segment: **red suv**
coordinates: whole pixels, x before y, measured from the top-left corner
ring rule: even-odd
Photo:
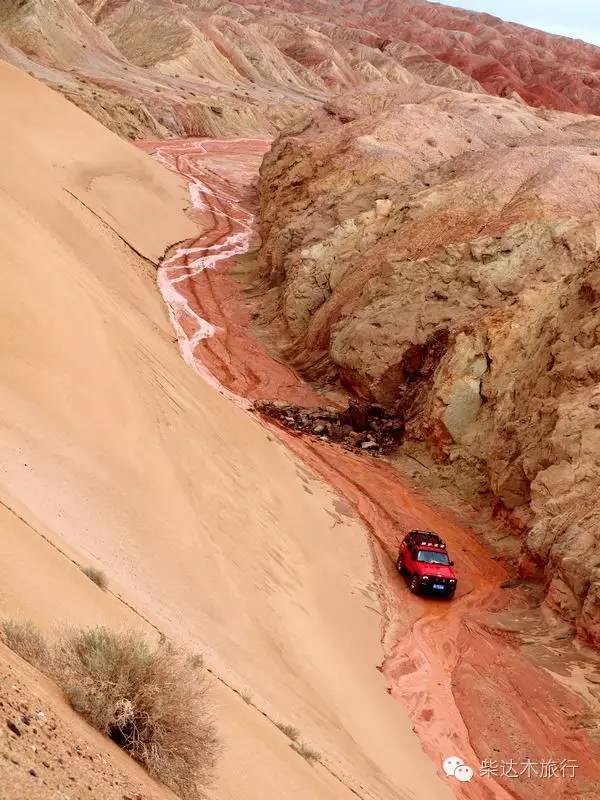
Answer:
[[[401,544],[397,562],[398,571],[409,578],[411,591],[415,594],[425,591],[451,598],[456,590],[457,584],[457,577],[453,568],[454,562],[449,559],[445,542],[437,534],[427,531],[419,531],[415,530],[408,533]]]

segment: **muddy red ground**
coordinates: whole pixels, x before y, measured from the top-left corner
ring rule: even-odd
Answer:
[[[512,632],[532,604],[531,596],[522,588],[504,589],[499,587],[509,576],[503,566],[489,555],[465,520],[434,506],[383,460],[353,454],[314,438],[296,436],[277,428],[277,433],[294,452],[337,490],[363,521],[371,535],[374,569],[378,580],[383,615],[382,638],[384,660],[381,668],[389,683],[389,693],[406,707],[424,747],[440,768],[444,757],[457,754],[476,771],[469,784],[448,778],[457,796],[474,800],[515,797],[528,800],[568,798],[590,800],[600,796],[600,747],[580,724],[587,710],[582,700],[527,655]],[[251,400],[279,400],[307,406],[321,405],[324,400],[283,362],[268,354],[250,332],[251,317],[245,292],[231,274],[236,254],[244,252],[253,240],[253,204],[260,160],[269,143],[260,139],[189,140],[142,144],[145,150],[188,179],[200,236],[171,255],[160,270],[159,281],[186,360],[221,391],[246,408]],[[445,536],[461,577],[456,598],[451,602],[412,596],[394,567],[398,538],[410,527],[433,528]]]

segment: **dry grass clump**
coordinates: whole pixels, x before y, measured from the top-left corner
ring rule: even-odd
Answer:
[[[37,628],[29,621],[4,620],[1,627],[3,638],[8,647],[34,666],[39,667],[47,663],[48,657],[48,647],[44,638]]]
[[[206,698],[206,686],[201,660],[186,653],[164,640],[153,647],[137,632],[115,632],[106,628],[72,629],[61,634],[52,646],[47,646],[41,636],[30,623],[9,622],[3,624],[5,638],[10,646],[53,678],[63,689],[72,707],[96,728],[106,734],[153,775],[185,800],[198,800],[210,781],[219,747],[215,728]]]
[[[161,62],[174,60],[184,53],[192,37],[192,28],[171,8],[159,7],[153,8],[147,4],[134,0],[118,10],[101,23],[102,28],[116,47],[128,61],[142,67],[151,67]]]
[[[281,722],[275,722],[276,727],[286,736],[293,741],[297,741],[300,735],[299,731],[294,726]]]
[[[104,572],[96,568],[91,566],[82,567],[82,572],[94,583],[102,590],[106,590],[108,586],[108,580]]]
[[[300,755],[306,760],[310,763],[318,762],[322,758],[319,752],[311,748],[307,745],[303,743],[299,742],[293,742],[291,745],[292,749]]]

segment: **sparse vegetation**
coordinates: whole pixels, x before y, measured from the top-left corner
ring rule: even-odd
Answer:
[[[2,629],[3,637],[8,647],[34,666],[39,666],[44,664],[48,657],[48,648],[44,637],[31,621],[27,620],[23,621],[7,620],[2,620]]]
[[[108,586],[108,580],[104,572],[101,570],[92,566],[82,567],[82,572],[94,583],[102,590],[106,590]]]
[[[17,653],[49,675],[62,687],[72,707],[91,724],[111,738],[155,777],[178,794],[184,800],[198,800],[209,782],[219,749],[217,736],[206,698],[206,685],[200,656],[191,656],[163,639],[154,647],[136,632],[114,632],[106,628],[72,629],[62,633],[50,646],[31,623],[5,621],[2,626],[5,641]]]
[[[115,633],[104,628],[71,632],[61,639],[55,651],[55,664],[61,676],[61,683],[73,707],[97,728],[105,733],[165,784],[185,798],[198,796],[214,764],[217,747],[214,727],[206,708],[205,690],[202,675],[186,654],[176,649],[167,641],[152,649],[144,638],[134,633]]]
[[[310,763],[319,762],[321,757],[319,752],[311,748],[307,745],[303,743],[299,742],[294,742],[290,745],[292,749],[300,755],[306,760]]]
[[[290,739],[295,742],[297,741],[300,735],[298,729],[291,725],[281,722],[275,722],[276,727],[286,736]]]
[[[192,654],[188,656],[188,660],[190,665],[193,669],[201,669],[204,665],[204,659],[202,654]]]

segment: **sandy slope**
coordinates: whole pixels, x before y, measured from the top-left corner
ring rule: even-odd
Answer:
[[[164,631],[205,652],[210,667],[272,717],[294,724],[343,782],[297,756],[272,724],[221,684],[216,694],[226,749],[215,797],[351,797],[344,781],[364,798],[449,797],[399,708],[388,697],[375,665],[381,660],[378,619],[370,607],[370,561],[362,529],[354,519],[337,513],[333,496],[254,421],[199,380],[181,360],[155,281],[154,266],[134,251],[155,262],[168,244],[190,235],[191,227],[179,210],[186,203],[182,183],[53,93],[11,68],[0,65],[4,120],[0,135],[4,166],[0,179],[3,329],[0,446],[0,498],[13,522],[2,527],[0,613],[28,613],[46,626],[54,617],[130,623],[130,614],[110,599],[96,609],[95,588],[81,579],[72,562],[98,564],[107,573],[112,589]]]

